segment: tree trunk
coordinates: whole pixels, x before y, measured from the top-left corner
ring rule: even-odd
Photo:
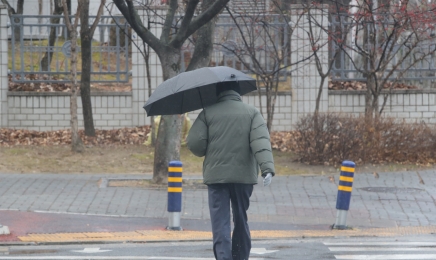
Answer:
[[[210,8],[203,8],[202,13],[198,16],[199,20],[191,20],[195,15],[196,8],[199,1],[190,1],[187,5],[186,13],[181,24],[181,28],[176,30],[172,27],[174,18],[178,8],[178,1],[174,0],[170,1],[168,10],[163,27],[160,39],[148,30],[144,30],[144,26],[133,6],[133,1],[113,0],[113,2],[118,8],[129,22],[140,38],[149,44],[154,49],[158,56],[162,67],[163,75],[163,79],[166,80],[178,74],[180,69],[180,62],[182,44],[187,38],[213,18],[222,10],[229,0],[220,0],[210,1],[212,4]],[[153,180],[160,184],[167,175],[167,168],[169,160],[177,160],[180,156],[180,142],[182,115],[175,115],[173,116],[163,116],[161,119],[155,147]]]
[[[156,183],[162,183],[166,180],[167,176],[168,163],[173,160],[180,160],[180,150],[181,144],[180,140],[181,132],[182,121],[183,115],[171,115],[169,116],[162,116],[159,124],[158,133],[155,145],[154,167],[153,176],[153,181]]]
[[[38,15],[41,16],[43,15],[43,0],[38,0]],[[38,25],[41,25],[43,21],[42,18],[38,18]],[[39,33],[41,33],[41,29],[39,29]]]
[[[70,32],[72,37],[71,44],[71,71],[72,83],[70,103],[71,122],[72,146],[72,150],[75,152],[83,152],[84,146],[78,132],[78,128],[77,105],[77,47],[76,49],[77,43],[77,38],[75,30]]]
[[[374,105],[374,98],[372,91],[373,90],[375,89],[375,84],[374,77],[370,74],[368,74],[367,79],[367,90],[365,96],[365,113],[368,118],[373,118],[374,112],[378,110],[374,110],[373,103]]]
[[[68,29],[65,28],[64,30],[66,31],[62,31],[61,35],[64,36],[65,36],[65,40],[72,38],[70,36],[70,31],[69,33]],[[67,0],[66,3],[67,1],[67,8],[70,15],[71,13],[71,0]],[[69,19],[69,20],[71,24],[71,19]]]
[[[261,89],[258,85],[257,89],[258,91],[257,90],[259,102],[259,109],[262,116],[264,116],[263,111],[262,93]],[[259,82],[261,82],[259,81],[264,79],[262,78],[257,75],[256,76],[256,81]]]
[[[153,177],[153,181],[157,183],[162,183],[168,177],[168,163],[172,160],[180,160],[180,148],[181,144],[180,137],[184,115],[173,115],[171,116],[162,116],[159,126],[155,147]],[[215,19],[212,19],[211,21],[199,29],[195,47],[194,54],[187,70],[194,70],[208,65],[210,61],[210,56],[212,52],[213,48],[212,38],[215,27]],[[180,62],[180,49],[168,49],[164,54],[159,57],[161,61],[164,77],[164,81],[179,74]],[[213,2],[211,0],[207,0],[209,3],[203,3],[207,6]]]
[[[316,96],[315,112],[315,116],[319,114],[320,104],[321,96],[323,91],[323,87],[325,80],[326,77],[321,77],[320,85],[318,91],[317,98]]]
[[[188,71],[208,66],[210,63],[210,58],[212,54],[213,48],[213,37],[215,29],[216,22],[219,17],[215,17],[209,22],[200,28],[197,32],[197,40],[196,38],[194,53],[192,58],[186,71]],[[209,7],[213,2],[213,0],[203,0],[202,8],[205,9]]]
[[[21,37],[21,27],[22,26],[18,25],[14,27],[14,34],[15,42],[19,42]],[[24,0],[18,0],[17,3],[17,10],[15,14],[23,14],[24,6]],[[18,18],[17,20],[16,18],[16,22],[19,22]]]
[[[109,46],[117,46],[117,38],[119,38],[119,46],[124,47],[128,47],[132,44],[131,43],[128,39],[131,39],[132,31],[131,27],[126,28],[127,30],[128,31],[124,31],[125,27],[121,27],[118,28],[114,26],[111,26],[109,30],[109,40],[108,42]],[[111,20],[111,24],[116,24],[116,18],[117,20],[119,25],[121,26],[127,21],[123,18],[124,19],[118,19],[115,16],[114,19]],[[127,43],[126,40],[126,34],[127,35]],[[118,35],[117,32],[117,28],[118,30]]]
[[[279,80],[279,76],[277,75],[278,76],[274,79],[273,80],[271,88],[271,122],[272,124],[275,112],[275,108],[277,99],[278,89]],[[271,123],[271,128],[268,128],[271,133],[272,130],[272,125]]]
[[[321,76],[320,86],[319,87],[317,96],[316,101],[314,115],[314,128],[316,132],[317,133],[318,133],[319,127],[319,114],[320,102],[323,89],[323,86],[326,78],[325,76]]]
[[[374,85],[374,91],[372,94],[372,103],[371,105],[373,117],[378,117],[379,113],[379,96],[381,89],[378,88],[381,86],[378,86],[377,78],[376,74],[372,74],[371,77],[372,75],[371,85]]]
[[[365,117],[368,119],[372,118],[373,111],[372,110],[372,94],[371,90],[373,89],[374,85],[372,81],[371,80],[371,76],[369,70],[369,65],[371,61],[370,58],[370,44],[368,43],[370,39],[370,30],[369,26],[367,22],[363,22],[363,42],[369,44],[364,44],[364,47],[366,52],[364,56],[363,57],[363,75],[366,79],[367,87],[365,95]],[[368,10],[370,10],[370,5],[366,4],[364,7]],[[365,21],[368,19],[367,17]]]
[[[82,70],[80,87],[80,91],[82,103],[83,117],[84,123],[85,135],[90,136],[95,136],[95,131],[92,110],[91,98],[90,83],[91,79],[92,45],[92,34],[89,27],[89,0],[82,0],[80,15],[80,20],[81,24],[80,28],[81,44]]]
[[[53,52],[47,51],[41,60],[41,70],[44,71],[48,71],[52,60]],[[56,39],[57,35],[56,34],[56,27],[52,26],[50,30],[49,40],[48,44],[48,48],[54,46]],[[53,15],[58,15],[62,14],[63,10],[61,0],[54,0],[54,8]],[[50,21],[51,24],[59,24],[60,22],[60,18],[51,18]]]
[[[151,78],[150,67],[150,47],[144,43],[143,45],[144,49],[144,53],[145,55],[144,57],[145,61],[147,78],[148,90],[148,96],[149,98],[152,94]],[[151,146],[153,146],[154,148],[156,141],[156,127],[154,121],[154,116],[152,116],[150,117],[151,125]],[[149,25],[148,28],[149,29],[150,29]]]
[[[167,167],[170,160],[180,160],[181,134],[182,123],[184,116],[182,115],[174,115],[170,116],[162,116],[158,130],[158,134],[155,145],[154,167],[153,176],[153,181],[157,183],[162,183],[167,177]],[[193,56],[187,69],[188,70],[192,70],[206,66],[210,63],[210,58],[213,48],[213,44],[212,39],[215,27],[216,17],[198,30],[198,35]],[[164,81],[179,74],[180,60],[181,57],[179,49],[168,49],[160,56],[164,77]],[[211,0],[204,0],[203,4],[205,9],[214,1]]]
[[[273,118],[272,98],[271,97],[272,95],[271,90],[271,86],[269,85],[273,84],[271,82],[267,82],[265,87],[266,93],[266,100],[267,118],[267,127],[269,131],[271,131]]]
[[[168,163],[173,160],[180,160],[180,153],[181,141],[180,141],[182,121],[182,115],[170,115],[168,116],[162,116],[159,124],[157,137],[155,145],[154,165],[153,174],[153,181],[156,183],[163,183],[166,179],[168,175]],[[180,60],[180,50],[176,49],[170,49],[169,46],[164,53],[160,55],[164,79],[164,81],[179,74]]]

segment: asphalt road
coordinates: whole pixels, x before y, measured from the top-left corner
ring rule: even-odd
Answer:
[[[380,259],[388,260],[401,259],[417,260],[422,259],[436,259],[436,235],[421,235],[417,236],[381,238],[351,238],[347,237],[315,239],[264,240],[254,241],[250,259],[277,259],[310,260],[331,259],[354,260],[363,259],[367,260]],[[65,260],[72,259],[88,260],[99,259],[143,259],[178,260],[214,260],[210,242],[164,242],[162,243],[132,243],[110,244],[86,244],[64,245],[29,245],[7,246],[0,247],[0,259],[61,259]]]

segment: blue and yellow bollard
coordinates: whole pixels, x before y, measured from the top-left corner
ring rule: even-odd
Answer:
[[[355,163],[351,161],[343,161],[342,163],[339,182],[338,191],[337,201],[336,205],[337,213],[336,221],[333,227],[335,229],[347,229],[346,225],[347,211],[348,213],[351,197],[352,188],[354,177],[355,167]]]
[[[169,224],[167,228],[169,230],[178,230],[178,231],[182,230],[180,223],[180,217],[182,205],[182,162],[178,161],[170,161],[168,169],[168,206]]]

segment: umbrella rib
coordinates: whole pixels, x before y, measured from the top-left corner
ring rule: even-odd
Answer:
[[[201,93],[200,88],[201,87],[196,88],[198,89],[199,97],[200,95],[200,100],[204,113],[206,126],[208,127],[207,123],[206,112],[205,108],[204,107]]]
[[[199,87],[197,87],[197,88],[200,98],[201,105],[204,110],[204,107],[202,97],[201,92]]]

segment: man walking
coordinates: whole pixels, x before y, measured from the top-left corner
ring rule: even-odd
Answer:
[[[224,82],[217,84],[216,93],[218,99],[217,103],[206,108],[201,112],[191,128],[187,138],[187,144],[192,153],[200,157],[205,156],[203,167],[203,174],[204,182],[208,187],[208,193],[209,205],[213,236],[213,249],[216,260],[248,260],[251,248],[251,238],[246,211],[249,207],[249,199],[253,190],[253,185],[257,183],[259,168],[260,167],[265,186],[269,185],[275,173],[269,133],[262,115],[255,107],[242,103],[239,91],[239,84],[235,82]],[[230,203],[232,208],[234,228],[231,238]]]

